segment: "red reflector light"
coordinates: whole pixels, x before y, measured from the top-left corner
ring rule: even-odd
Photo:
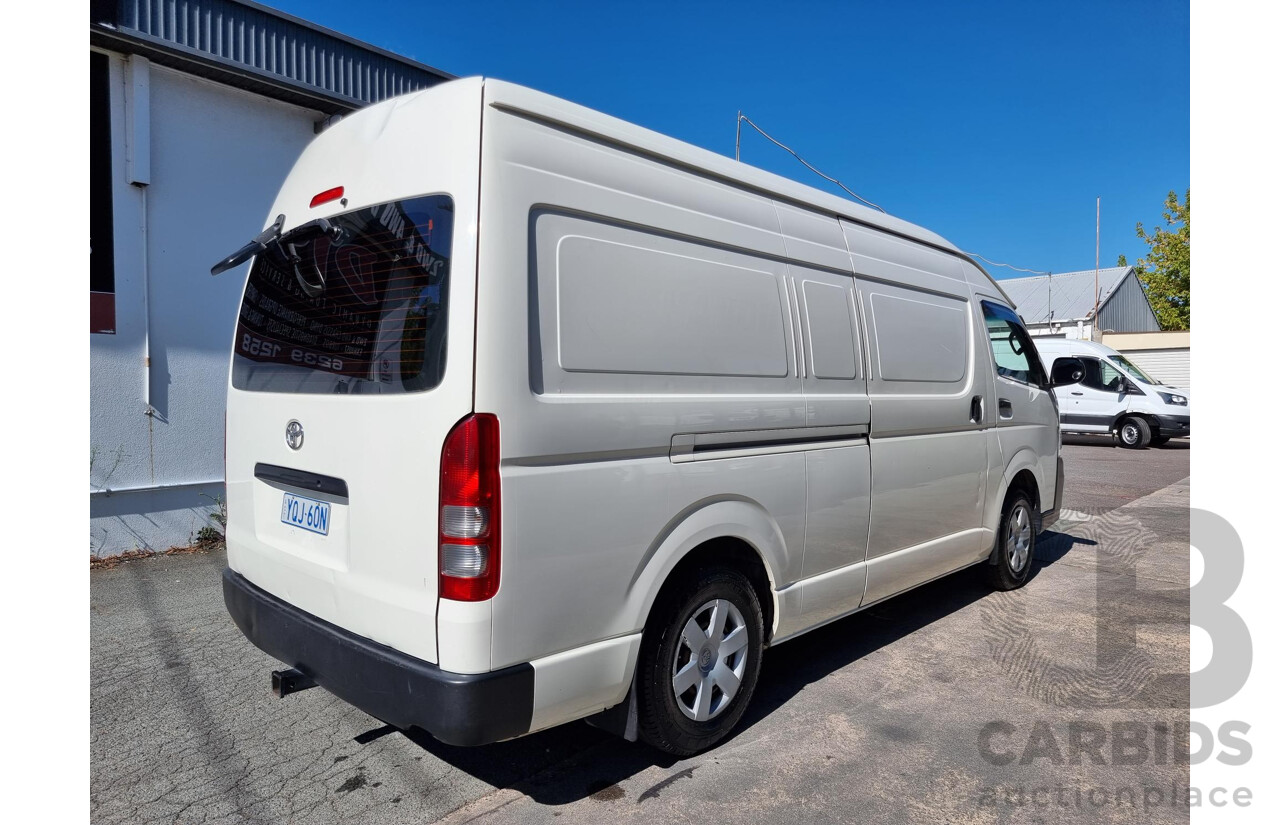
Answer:
[[[318,206],[338,199],[342,197],[344,193],[344,186],[338,186],[321,192],[313,197],[309,206],[313,208]]]
[[[479,413],[466,416],[448,433],[442,450],[440,473],[440,498],[438,539],[439,597],[461,601],[482,601],[490,598],[498,591],[501,553],[499,451],[500,446],[498,419],[493,414]]]

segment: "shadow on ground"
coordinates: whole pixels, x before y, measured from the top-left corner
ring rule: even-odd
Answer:
[[[441,743],[421,731],[400,732],[390,727],[373,728],[355,740],[362,743],[386,735],[404,735],[437,758],[497,788],[511,788],[544,805],[564,805],[590,797],[607,802],[621,791],[615,785],[651,767],[671,768],[678,760],[642,743],[628,743],[579,721],[515,740],[477,748],[460,748]],[[781,707],[810,684],[818,682],[854,662],[972,604],[991,593],[980,566],[956,573],[816,630],[767,652],[754,696],[736,731],[721,748]],[[1094,543],[1048,530],[1040,536],[1032,576],[1065,556],[1075,544]],[[643,793],[657,795],[669,778]]]

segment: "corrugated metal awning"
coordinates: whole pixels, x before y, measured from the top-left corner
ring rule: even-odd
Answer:
[[[140,54],[155,62],[248,90],[332,114],[343,114],[394,96],[421,89],[452,79],[452,75],[248,0],[98,0],[91,4],[90,43],[105,49]]]

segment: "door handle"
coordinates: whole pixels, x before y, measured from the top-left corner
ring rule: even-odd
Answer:
[[[973,397],[971,401],[970,416],[971,423],[982,423],[984,417],[983,400],[982,396],[978,395]]]
[[[1074,391],[1070,393],[1073,396],[1083,396],[1084,394],[1078,391]]]
[[[999,400],[999,414],[1002,419],[1008,419],[1013,417],[1013,409],[1011,401],[1009,399],[1001,398]]]

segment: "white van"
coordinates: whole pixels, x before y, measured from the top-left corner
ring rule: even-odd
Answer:
[[[1168,386],[1148,374],[1118,351],[1101,344],[1083,340],[1046,338],[1036,338],[1036,346],[1047,369],[1058,359],[1065,358],[1080,361],[1084,367],[1084,378],[1076,385],[1056,388],[1060,411],[1062,430],[1067,432],[1115,434],[1122,446],[1135,449],[1162,446],[1172,438],[1188,436],[1190,432],[1189,396],[1188,390]]]
[[[317,684],[390,724],[464,746],[504,740],[580,718],[680,755],[717,743],[744,713],[766,648],[960,568],[983,564],[996,587],[1010,590],[1028,580],[1037,531],[1054,520],[1062,492],[1057,408],[1033,343],[997,283],[950,243],[910,224],[587,109],[506,82],[460,79],[357,112],[316,137],[286,178],[262,236],[214,268],[218,272],[256,255],[243,290],[227,399],[227,608],[249,640],[293,669],[274,674],[278,694]]]

